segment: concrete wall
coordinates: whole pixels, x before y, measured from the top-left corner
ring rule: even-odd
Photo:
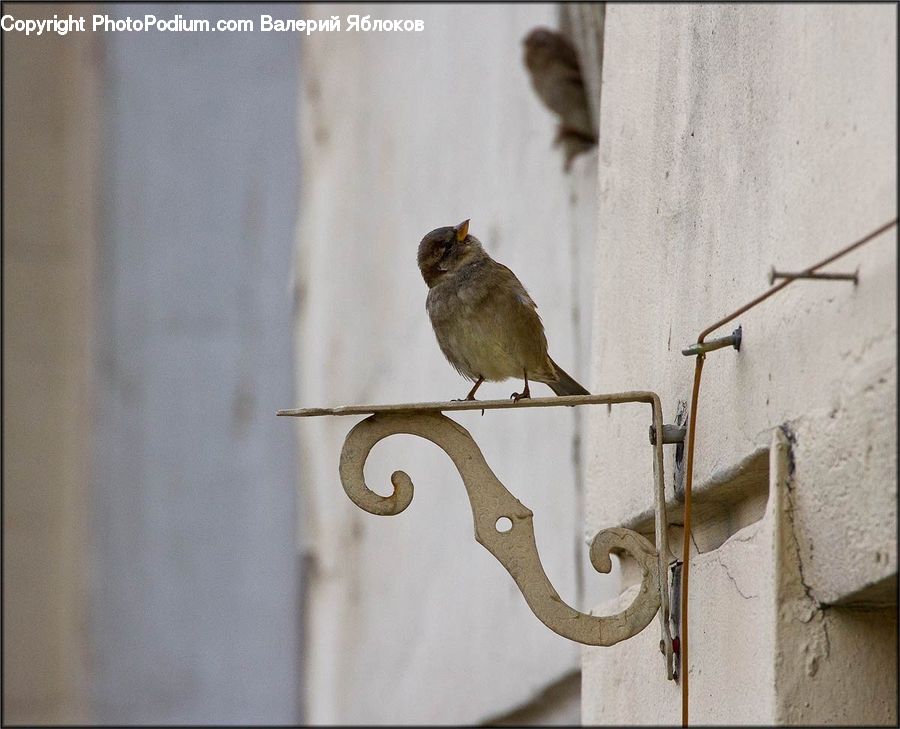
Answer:
[[[559,152],[551,147],[556,122],[533,94],[523,65],[521,40],[534,25],[556,25],[554,6],[524,6],[414,6],[340,7],[340,15],[369,12],[375,17],[424,19],[424,33],[319,33],[304,41],[301,143],[304,151],[298,265],[299,335],[299,403],[304,406],[423,401],[464,397],[470,386],[443,360],[424,309],[426,290],[415,261],[418,242],[429,229],[471,218],[470,230],[496,258],[516,271],[539,305],[555,360],[585,381],[589,340],[588,326],[596,155],[581,156],[566,177]],[[299,422],[312,565],[309,586],[307,692],[311,723],[473,723],[500,718],[536,702],[555,701],[545,693],[578,669],[578,647],[550,632],[531,614],[507,572],[473,540],[471,513],[459,475],[436,448],[402,437],[387,440],[374,450],[366,476],[383,493],[391,470],[404,468],[418,485],[413,505],[398,517],[378,518],[358,510],[343,493],[337,471],[341,444],[353,421],[342,418]],[[587,561],[583,541],[576,415],[567,410],[459,414],[457,420],[469,429],[502,482],[535,513],[536,538],[548,573],[562,597],[577,607],[586,607],[579,574]],[[512,715],[538,721],[578,721],[563,698],[556,710]],[[506,398],[522,383],[483,384],[480,398]],[[326,5],[308,12],[328,18],[336,9]],[[551,394],[545,386],[535,385],[533,394]]]
[[[607,9],[602,97],[592,383],[601,392],[645,387],[660,392],[667,421],[673,420],[677,403],[689,398],[694,364],[679,353],[705,327],[765,290],[770,268],[800,270],[896,217],[896,9],[884,6],[611,6]],[[694,477],[695,493],[705,508],[695,515],[696,555],[692,563],[691,660],[692,720],[698,723],[896,722],[896,667],[896,644],[896,228],[830,268],[859,272],[859,284],[798,282],[720,332],[743,324],[743,348],[708,355],[701,392]],[[585,649],[583,715],[586,723],[674,723],[680,721],[680,687],[664,681],[655,622],[638,637],[611,650]],[[645,525],[652,504],[643,417],[590,413],[587,500],[588,532],[613,524]],[[788,475],[769,474],[771,443],[782,426],[791,463]],[[672,489],[672,453],[666,463],[674,522],[681,517]],[[679,529],[673,547],[680,557]]]

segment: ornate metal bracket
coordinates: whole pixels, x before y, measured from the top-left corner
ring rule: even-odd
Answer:
[[[374,515],[397,515],[408,507],[413,497],[413,483],[404,471],[395,471],[390,478],[394,489],[390,496],[381,496],[365,485],[364,464],[374,445],[387,436],[402,433],[423,437],[441,447],[456,465],[467,491],[473,513],[475,537],[510,573],[534,614],[553,631],[573,641],[589,645],[610,646],[640,633],[658,613],[667,678],[673,679],[673,652],[669,621],[669,598],[667,582],[668,541],[663,466],[663,437],[653,442],[654,496],[656,507],[656,542],[658,549],[639,533],[619,527],[601,530],[593,539],[590,550],[591,563],[598,572],[607,573],[611,570],[610,553],[628,553],[643,571],[639,594],[627,608],[613,616],[594,616],[577,611],[562,600],[545,574],[535,542],[531,511],[512,495],[495,476],[469,432],[441,412],[445,411],[614,404],[637,402],[651,404],[654,432],[664,433],[660,401],[656,393],[640,391],[624,393],[528,399],[515,403],[505,400],[445,402],[289,410],[278,411],[278,415],[304,417],[326,415],[369,415],[347,434],[340,459],[340,479],[347,494],[356,505]]]

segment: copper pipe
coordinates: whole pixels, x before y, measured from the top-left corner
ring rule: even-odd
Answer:
[[[680,672],[682,692],[682,726],[688,727],[689,715],[688,630],[688,590],[691,532],[691,509],[693,462],[696,427],[696,417],[701,375],[705,354],[701,352],[695,359],[695,370],[688,427],[688,445],[684,494],[683,525],[683,536],[681,590],[680,662]]]

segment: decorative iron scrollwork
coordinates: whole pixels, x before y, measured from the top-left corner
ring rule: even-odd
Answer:
[[[500,561],[514,579],[533,613],[553,631],[565,637],[587,645],[609,646],[633,636],[645,628],[657,613],[660,603],[658,588],[659,579],[656,550],[650,542],[636,532],[621,528],[603,530],[594,538],[590,551],[591,562],[598,571],[608,573],[611,569],[610,553],[626,552],[636,560],[643,572],[640,592],[631,605],[617,615],[598,617],[577,611],[562,600],[546,575],[537,550],[532,523],[533,513],[508,491],[491,470],[470,433],[456,422],[438,413],[374,414],[356,425],[346,437],[340,460],[340,478],[347,495],[362,509],[376,515],[397,515],[408,507],[413,497],[413,483],[404,471],[395,471],[391,477],[393,494],[382,497],[367,486],[363,477],[364,464],[373,446],[387,436],[403,433],[419,436],[433,442],[445,451],[460,473],[472,508],[476,540]],[[498,523],[504,516],[511,521],[511,527],[505,531],[498,530]]]
[[[363,510],[382,517],[402,513],[412,501],[414,488],[410,477],[403,471],[392,472],[392,494],[383,497],[365,485],[364,465],[375,443],[394,434],[411,434],[435,443],[449,456],[462,478],[472,509],[475,537],[510,573],[532,611],[546,626],[563,637],[588,645],[611,646],[640,632],[659,614],[668,677],[672,679],[673,659],[668,607],[667,560],[668,551],[662,465],[662,437],[653,444],[656,510],[657,514],[656,547],[641,534],[621,527],[604,529],[595,536],[590,547],[590,561],[596,570],[606,574],[612,569],[610,554],[627,554],[638,564],[642,575],[639,591],[629,606],[613,616],[593,616],[574,609],[562,600],[543,569],[534,536],[532,512],[507,490],[487,464],[482,453],[469,432],[441,411],[637,402],[652,404],[654,431],[663,433],[661,408],[656,394],[646,392],[530,399],[513,405],[505,401],[457,402],[282,411],[278,414],[299,416],[368,414],[347,434],[340,458],[340,480],[349,498]]]

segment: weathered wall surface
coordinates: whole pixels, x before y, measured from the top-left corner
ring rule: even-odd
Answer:
[[[587,373],[589,284],[594,228],[595,154],[577,159],[570,178],[563,174],[560,155],[551,146],[555,121],[534,96],[521,60],[521,40],[534,25],[556,25],[553,6],[381,6],[365,9],[341,6],[340,15],[370,12],[375,17],[424,19],[424,33],[320,33],[304,43],[302,113],[303,178],[298,262],[299,402],[304,406],[439,400],[463,397],[469,387],[446,362],[437,347],[424,307],[427,290],[416,265],[416,246],[426,231],[467,219],[490,253],[517,273],[538,303],[554,358],[582,381]],[[519,708],[578,667],[578,647],[547,630],[530,612],[507,572],[472,539],[472,516],[459,475],[438,449],[406,437],[389,439],[374,450],[366,473],[371,485],[384,494],[392,469],[404,468],[418,486],[412,506],[400,516],[380,519],[357,509],[342,491],[337,470],[341,444],[353,421],[343,418],[299,422],[304,488],[310,505],[308,529],[312,559],[309,590],[307,692],[310,722],[478,722]],[[564,599],[581,608],[578,573],[586,561],[574,450],[575,416],[571,411],[463,413],[456,419],[469,429],[502,482],[535,513],[535,528],[546,571]],[[522,383],[483,384],[480,398],[505,398]],[[336,11],[325,5],[314,12],[326,18]],[[546,386],[535,385],[534,394],[550,394]]]
[[[690,393],[694,363],[679,353],[702,329],[767,288],[770,267],[798,271],[896,217],[896,9],[885,6],[613,6],[607,9],[601,117],[592,384],[598,392],[645,388],[660,392],[667,422]],[[797,282],[717,334],[743,324],[742,352],[726,350],[708,355],[701,391],[694,484],[712,505],[741,475],[741,498],[696,528],[722,537],[701,546],[692,571],[692,716],[694,721],[895,721],[896,668],[895,654],[854,649],[854,640],[895,643],[896,623],[877,610],[867,614],[853,607],[891,604],[896,583],[896,228],[830,268],[859,272],[859,283]],[[679,722],[680,688],[663,680],[655,622],[641,636],[610,651],[585,650],[584,722]],[[587,500],[588,532],[613,524],[636,523],[652,506],[644,419],[613,411],[590,414]],[[792,439],[793,471],[783,509],[790,511],[767,537],[760,493],[774,497],[777,487],[747,466],[783,424]],[[875,687],[872,701],[856,698],[837,712],[842,680]],[[795,541],[789,558],[773,548],[788,535]],[[750,632],[757,644],[744,651],[740,637]],[[669,452],[666,464],[671,499],[673,461]],[[783,586],[787,574],[803,599]]]

